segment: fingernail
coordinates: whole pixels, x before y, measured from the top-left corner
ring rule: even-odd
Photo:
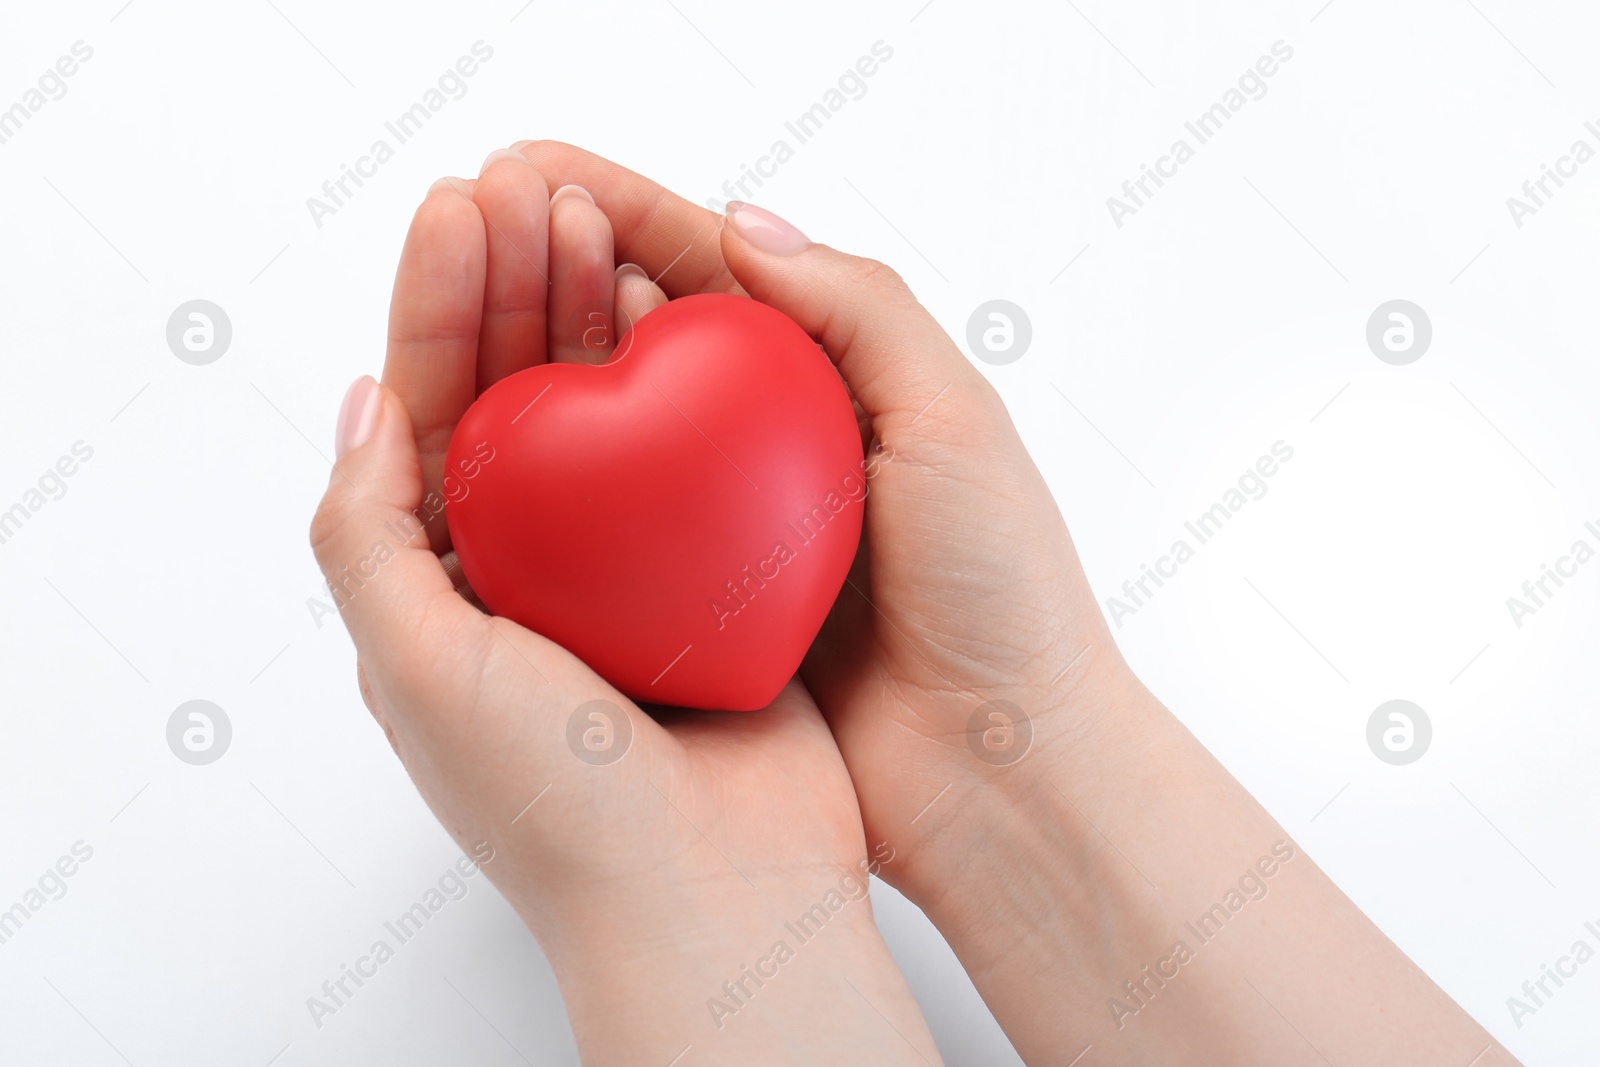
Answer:
[[[433,193],[446,188],[459,191],[463,183],[462,179],[449,176],[440,178],[430,185],[428,191],[428,195],[432,195]]]
[[[480,168],[480,176],[494,164],[503,160],[514,160],[525,165],[527,161],[523,155],[518,151],[509,148],[495,150],[486,157]]]
[[[625,263],[615,268],[614,281],[620,282],[625,276],[637,276],[649,280],[649,274],[640,266],[633,263]]]
[[[525,147],[530,144],[534,143],[532,139],[525,139],[514,142],[510,147],[512,150],[520,152]]]
[[[744,202],[734,201],[727,204],[726,213],[727,221],[743,239],[761,251],[780,256],[791,256],[804,250],[811,244],[810,240],[794,226],[766,209]]]
[[[551,195],[550,202],[552,206],[557,202],[565,197],[574,196],[580,197],[592,205],[595,204],[594,198],[583,186],[574,184],[568,184],[559,188]]]
[[[336,458],[341,458],[350,451],[359,447],[367,441],[374,428],[381,401],[381,391],[377,381],[370,376],[362,376],[351,385],[344,398],[337,420],[335,440]]]

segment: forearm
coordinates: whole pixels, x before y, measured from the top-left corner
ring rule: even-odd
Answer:
[[[537,930],[556,971],[585,1064],[843,1065],[848,1064],[927,1065],[940,1063],[936,1047],[905,982],[873,922],[870,903],[836,875],[821,874],[775,886],[758,877],[759,891],[735,876],[679,893],[655,885],[631,905],[598,895],[561,913],[561,932]]]
[[[968,803],[954,806],[925,849],[942,851],[959,842],[961,861],[921,902],[951,943],[1000,1022],[1029,1065],[1064,1064],[1092,1044],[1084,1064],[1346,1063],[1500,1067],[1516,1062],[1373,925],[1253,799],[1131,675],[1118,692],[1101,696],[1069,737],[1041,737],[1038,750],[1013,767],[989,769]]]

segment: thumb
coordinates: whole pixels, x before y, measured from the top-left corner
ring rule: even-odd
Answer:
[[[988,385],[893,269],[875,260],[853,256],[811,241],[795,227],[764,208],[737,201],[729,203],[721,240],[724,260],[737,281],[752,297],[787,314],[823,346],[867,414],[876,417],[900,411],[919,412],[937,397],[975,402]]]
[[[363,660],[378,674],[390,669],[405,670],[420,658],[410,646],[419,639],[415,620],[436,610],[472,615],[478,614],[454,592],[450,577],[430,548],[425,526],[434,510],[443,510],[443,498],[424,500],[421,461],[406,408],[396,395],[368,376],[352,384],[340,412],[336,446],[338,459],[311,526],[311,544],[335,602]]]

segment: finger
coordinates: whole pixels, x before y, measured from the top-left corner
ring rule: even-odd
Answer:
[[[574,183],[588,190],[614,227],[616,259],[639,264],[671,297],[703,292],[740,292],[739,286],[724,264],[717,236],[723,220],[718,213],[687,201],[637,173],[577,147],[554,141],[532,141],[521,145],[522,154],[542,172],[551,188]]]
[[[549,242],[548,235],[549,197],[543,176],[519,153],[501,149],[487,157],[472,196],[483,217],[486,234],[486,275],[477,362],[476,389],[479,393],[502,378],[528,366],[545,361]]]
[[[436,497],[441,484],[446,451],[455,426],[476,395],[477,353],[485,285],[486,241],[483,219],[471,196],[472,183],[445,178],[435,184],[416,213],[401,256],[391,302],[388,349],[382,379],[405,406],[421,453],[424,497]],[[442,509],[427,519],[428,540],[437,552],[450,547]]]
[[[366,670],[383,692],[405,692],[424,702],[448,701],[454,694],[439,691],[457,672],[440,668],[434,649],[448,643],[464,648],[483,641],[489,621],[455,593],[446,571],[429,547],[424,528],[428,508],[424,502],[422,464],[405,405],[397,394],[366,377],[353,384],[342,409],[336,449],[340,456],[311,526],[312,548]],[[386,715],[404,714],[404,708],[384,707]],[[401,678],[399,686],[381,685],[384,678]]]
[[[550,199],[550,259],[555,266],[550,290],[549,355],[552,362],[599,364],[608,358],[614,346],[612,231],[610,222],[587,191],[576,185],[566,185],[557,190]]]
[[[496,788],[507,784],[485,770],[504,766],[508,753],[550,749],[549,739],[567,713],[588,699],[604,699],[623,709],[627,701],[563,648],[508,621],[479,613],[454,591],[443,562],[428,549],[418,511],[423,509],[421,462],[404,406],[394,394],[367,377],[353,386],[340,421],[337,465],[311,527],[312,548],[357,649],[363,698],[378,716],[391,743],[430,802],[479,801],[504,808]],[[447,826],[475,822],[482,837],[489,823],[458,808],[440,812]],[[470,780],[482,787],[464,791],[460,784]]]
[[[730,204],[721,242],[726,263],[751,296],[784,312],[820,341],[866,413],[875,420],[891,414],[916,420],[936,403],[949,410],[992,401],[992,391],[897,274],[882,263],[850,255],[809,241],[798,229],[765,209],[737,202]]]
[[[666,295],[637,264],[625,263],[617,268],[614,277],[614,304],[618,337],[624,335],[646,314],[668,301]]]

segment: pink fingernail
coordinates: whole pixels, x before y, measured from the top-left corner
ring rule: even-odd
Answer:
[[[335,438],[336,458],[341,458],[349,452],[365,443],[372,434],[381,401],[381,392],[377,381],[370,376],[362,376],[353,383],[345,395],[338,417]]]
[[[761,207],[745,202],[734,201],[727,204],[726,213],[727,221],[743,239],[761,251],[780,256],[790,256],[805,250],[812,243],[801,231],[777,215]]]
[[[550,197],[550,204],[553,205],[562,199],[569,197],[578,197],[585,200],[592,205],[595,201],[592,195],[582,185],[568,184],[557,189]]]
[[[525,165],[527,161],[521,152],[510,149],[497,149],[489,154],[480,167],[480,176],[484,173],[494,164],[503,160],[512,160]]]

